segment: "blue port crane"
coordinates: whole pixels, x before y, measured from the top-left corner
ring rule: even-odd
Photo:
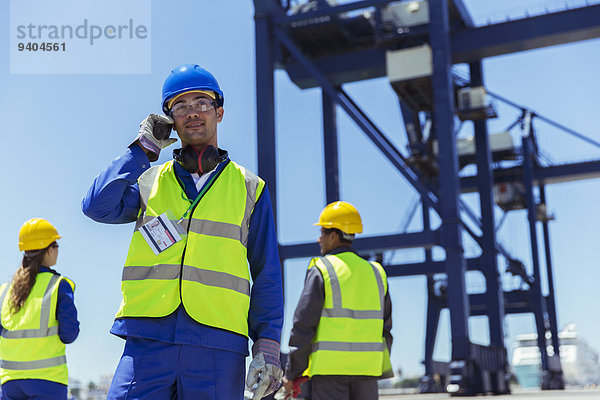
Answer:
[[[282,68],[300,89],[321,87],[326,191],[327,204],[340,198],[336,107],[344,111],[419,194],[423,231],[361,238],[355,240],[356,251],[368,253],[407,248],[425,248],[425,262],[384,266],[390,277],[421,275],[427,276],[428,301],[425,346],[425,373],[420,386],[421,391],[446,390],[454,395],[499,394],[510,393],[508,362],[503,323],[506,314],[534,313],[543,374],[542,389],[563,389],[564,384],[560,362],[554,289],[545,186],[556,182],[600,177],[600,161],[546,166],[536,139],[535,119],[556,123],[485,89],[482,62],[484,58],[600,37],[600,5],[585,3],[581,7],[480,26],[476,26],[462,0],[417,0],[407,1],[369,0],[338,2],[334,0],[254,0],[255,10],[258,170],[269,186],[275,215],[277,211],[275,101],[274,70]],[[397,96],[407,135],[410,155],[404,155],[344,89],[343,84],[387,76]],[[523,208],[527,213],[532,259],[519,261],[498,241],[494,209],[496,203],[506,212]],[[523,110],[515,124],[523,128],[522,144],[498,149],[488,132],[487,119],[497,116],[494,107],[486,100],[492,97]],[[440,313],[446,307],[451,313],[451,363],[434,362],[433,354]],[[487,315],[491,341],[487,347],[470,342],[467,318],[476,315]],[[312,242],[279,246],[282,260],[312,256],[315,248]],[[485,293],[467,295],[465,275],[468,270],[482,271],[486,284]],[[508,272],[521,278],[525,285],[517,290],[503,290],[498,255],[505,259]],[[474,133],[470,151],[455,138],[457,121],[473,121]],[[477,258],[464,258],[463,234],[472,237],[481,250]],[[541,227],[548,294],[543,295],[542,270],[538,245],[538,223]],[[461,198],[461,194],[478,192],[480,216]],[[445,261],[433,261],[432,246],[444,247]],[[458,75],[452,66],[466,63],[469,73],[467,77]],[[476,165],[477,174],[466,176],[458,174],[468,164]],[[598,143],[560,125],[567,132],[600,147]],[[440,227],[432,228],[430,213],[439,215]],[[437,375],[445,377],[442,383],[434,379]],[[525,264],[532,266],[529,274]]]

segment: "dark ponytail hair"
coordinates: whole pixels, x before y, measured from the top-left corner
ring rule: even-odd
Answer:
[[[29,295],[36,281],[36,278],[45,255],[50,247],[52,247],[56,242],[52,242],[47,248],[37,250],[25,251],[21,265],[13,276],[11,295],[9,300],[11,307],[11,313],[15,314],[18,313],[23,306]]]

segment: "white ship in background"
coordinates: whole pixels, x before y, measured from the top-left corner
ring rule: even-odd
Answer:
[[[589,346],[586,341],[577,334],[574,324],[569,324],[559,334],[560,356],[564,379],[566,384],[572,386],[580,386],[600,384],[600,365],[598,352]],[[521,387],[540,387],[541,363],[540,354],[537,344],[537,334],[518,335],[512,359],[512,369]]]

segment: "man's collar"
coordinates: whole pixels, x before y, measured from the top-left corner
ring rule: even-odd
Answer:
[[[339,254],[345,252],[351,252],[355,254],[357,254],[355,250],[352,247],[348,246],[340,246],[342,247],[338,247],[329,251],[326,255],[334,255]]]

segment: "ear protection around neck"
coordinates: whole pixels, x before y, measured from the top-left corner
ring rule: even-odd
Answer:
[[[180,149],[173,149],[173,158],[183,166],[183,168],[192,173],[197,173],[201,175],[212,170],[220,163],[224,161],[228,158],[228,153],[224,150],[220,150],[211,145],[208,145],[198,152],[194,147],[188,145]]]

